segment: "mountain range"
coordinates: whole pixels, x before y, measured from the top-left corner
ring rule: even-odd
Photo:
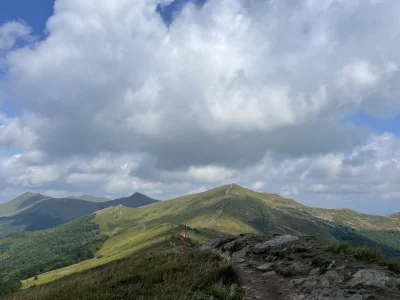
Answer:
[[[0,210],[3,216],[0,222],[4,237],[0,238],[0,265],[4,266],[3,277],[8,279],[2,284],[15,290],[15,278],[21,279],[24,287],[46,283],[62,277],[96,267],[149,249],[169,248],[176,243],[169,238],[183,234],[183,223],[187,222],[190,241],[200,243],[221,235],[234,234],[273,232],[277,234],[290,234],[298,236],[312,235],[327,245],[338,240],[345,240],[357,245],[366,246],[381,250],[388,257],[393,258],[400,257],[400,220],[397,215],[385,216],[369,215],[346,209],[325,209],[309,207],[287,198],[275,194],[256,192],[231,183],[199,194],[192,194],[164,201],[157,201],[137,192],[129,197],[102,202],[94,202],[70,198],[55,199],[38,194],[24,194],[8,203],[1,205]],[[12,234],[7,233],[7,226],[20,232]],[[51,229],[37,231],[46,227]]]
[[[137,207],[157,202],[159,201],[139,193],[135,193],[131,196],[113,200],[109,200],[105,198],[89,196],[85,195],[77,197],[59,198],[54,198],[47,196],[28,192],[6,203],[0,205],[0,237],[12,233],[22,231],[31,231],[42,230],[52,228],[67,222],[78,217],[88,215],[96,211],[112,206],[123,205],[127,207]]]

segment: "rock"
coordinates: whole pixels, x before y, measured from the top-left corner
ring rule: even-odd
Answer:
[[[283,236],[279,236],[271,240],[263,242],[263,243],[256,244],[255,247],[257,249],[263,249],[271,247],[274,247],[282,245],[293,242],[299,240],[299,238],[295,236],[289,235],[285,235]]]
[[[263,274],[261,275],[265,277],[276,275],[277,274],[273,271],[269,271],[271,272],[267,272]]]
[[[267,263],[262,265],[261,265],[257,267],[258,270],[262,270],[265,271],[271,269],[272,264],[271,263]]]
[[[245,259],[241,258],[239,258],[237,259],[234,260],[238,263],[242,263],[245,262]]]
[[[358,294],[356,294],[352,296],[347,300],[361,300],[368,299],[369,295],[365,296]]]
[[[335,266],[336,262],[334,261],[332,261],[327,268],[327,270],[330,270]]]
[[[301,286],[306,282],[308,281],[308,278],[302,278],[298,279],[294,279],[290,281],[290,285],[295,287],[300,286]]]
[[[309,273],[310,271],[310,266],[299,262],[294,262],[290,267],[290,271],[292,274],[292,276],[303,275],[305,275]]]
[[[319,278],[319,286],[326,288],[331,287],[335,287],[339,285],[344,280],[343,275],[332,270],[330,271],[329,271]]]
[[[400,280],[386,275],[384,272],[372,269],[363,269],[354,274],[352,279],[349,281],[348,285],[352,287],[359,285],[369,286],[373,286],[381,288],[388,287],[395,287],[400,284]]]
[[[308,299],[325,300],[347,300],[347,299],[343,290],[337,288],[331,289],[333,288],[324,288],[322,289],[318,289],[313,291],[310,296],[312,296]]]
[[[248,247],[246,247],[234,253],[233,256],[234,259],[245,259],[245,258],[247,254]]]
[[[309,276],[315,276],[319,274],[320,270],[320,268],[316,268],[314,269],[309,272]]]

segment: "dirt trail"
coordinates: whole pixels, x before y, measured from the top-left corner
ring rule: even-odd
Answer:
[[[238,273],[245,300],[263,299],[280,300],[365,300],[372,299],[381,300],[396,299],[400,300],[400,275],[393,272],[385,266],[363,262],[327,251],[326,244],[311,236],[305,236],[279,235],[270,233],[260,235],[246,234],[235,236],[223,236],[202,245],[201,249],[212,251],[233,262]]]
[[[289,288],[285,282],[277,275],[273,272],[269,271],[261,271],[256,268],[263,263],[261,262],[245,262],[239,263],[234,263],[239,275],[239,279],[242,284],[242,288],[245,293],[244,300],[262,299],[269,300],[281,300],[296,299],[290,292]]]
[[[225,208],[229,202],[230,198],[229,192],[230,190],[233,186],[233,184],[231,184],[227,190],[226,189],[225,196],[226,200],[222,205],[220,209],[218,209],[216,213],[210,219],[209,218],[205,224],[206,226],[211,224],[216,221],[217,218],[221,216],[225,209]],[[220,224],[216,224],[216,227],[220,226],[218,225]]]

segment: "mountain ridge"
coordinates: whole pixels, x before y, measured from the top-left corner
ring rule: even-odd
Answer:
[[[400,257],[400,221],[388,217],[365,215],[351,211],[334,211],[309,207],[278,195],[257,192],[232,184],[212,189],[201,193],[186,195],[169,200],[156,202],[149,205],[133,208],[120,205],[100,209],[92,214],[91,222],[96,228],[97,234],[107,239],[90,259],[39,275],[41,281],[36,281],[33,277],[23,281],[24,288],[33,284],[46,283],[62,277],[66,274],[71,274],[89,269],[132,254],[140,249],[139,245],[143,242],[149,247],[156,242],[183,232],[182,224],[186,222],[189,229],[190,239],[203,242],[209,239],[228,234],[256,234],[270,232],[282,235],[289,234],[299,236],[305,236],[314,235],[326,245],[339,240],[348,241],[357,245],[370,247],[383,251],[387,257]],[[49,230],[39,231],[44,236],[56,234],[70,222]],[[11,235],[5,238],[0,238],[0,245],[4,239],[7,245],[13,245],[15,235]],[[15,269],[25,268],[15,257]],[[151,232],[155,233],[148,241],[141,240]],[[59,257],[59,253],[53,253],[55,261]],[[76,251],[74,247],[66,251]],[[70,221],[77,223],[77,219]],[[31,233],[25,233],[29,237]],[[36,247],[33,241],[32,247]]]
[[[136,193],[128,197],[120,198],[113,200],[100,202],[96,202],[73,198],[54,198],[38,194],[27,192],[9,202],[6,207],[8,214],[4,214],[0,215],[0,236],[20,231],[32,231],[48,229],[58,226],[78,217],[85,216],[107,207],[122,205],[129,207],[134,207],[151,204],[158,201],[142,194]],[[15,211],[11,212],[12,208]]]

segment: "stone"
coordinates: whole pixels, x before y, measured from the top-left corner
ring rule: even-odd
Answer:
[[[264,276],[264,277],[276,275],[277,274],[273,271],[268,271],[270,272],[263,273],[262,276]]]
[[[289,235],[285,235],[283,236],[279,236],[271,240],[263,242],[263,243],[256,244],[255,247],[257,249],[263,249],[271,247],[275,247],[289,243],[299,240],[300,239],[296,236]]]
[[[259,270],[265,271],[271,269],[272,264],[271,263],[267,263],[262,265],[261,265],[256,268]]]
[[[315,276],[319,274],[320,270],[320,268],[316,268],[314,269],[309,272],[309,276]]]
[[[309,273],[310,271],[310,266],[308,265],[303,264],[299,262],[295,262],[290,266],[290,270],[292,274],[296,276],[299,275],[305,275]]]
[[[244,248],[234,253],[233,256],[236,259],[245,259],[246,255],[247,255],[248,247],[244,247]]]
[[[397,287],[400,283],[400,279],[394,278],[386,275],[384,272],[372,269],[364,269],[359,271],[353,275],[352,279],[348,283],[349,286],[354,287],[358,285],[371,286],[382,288],[389,287]]]
[[[327,268],[327,270],[330,270],[335,266],[336,262],[334,261],[332,261]]]
[[[364,296],[359,294],[356,294],[352,296],[347,300],[361,300],[367,299],[369,298],[365,298],[369,296],[364,297],[366,296]]]

